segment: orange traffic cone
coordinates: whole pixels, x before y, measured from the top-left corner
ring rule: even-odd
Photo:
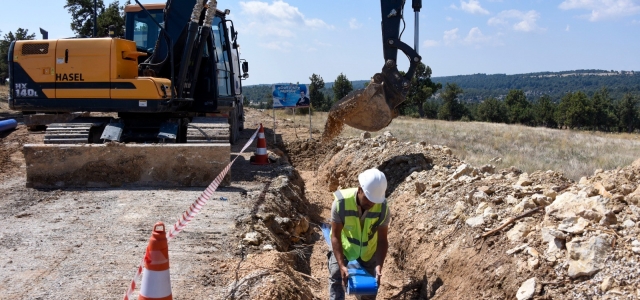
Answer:
[[[251,164],[258,165],[266,165],[270,163],[268,158],[267,151],[267,145],[264,130],[264,128],[261,123],[259,128],[257,144],[256,148],[255,155],[250,158]]]
[[[153,232],[146,250],[144,259],[145,269],[143,273],[138,300],[172,300],[172,294],[170,278],[170,272],[168,250],[168,244],[166,236],[165,227],[162,222],[158,222],[154,226]]]

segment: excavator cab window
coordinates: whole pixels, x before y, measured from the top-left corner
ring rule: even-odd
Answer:
[[[214,17],[212,28],[215,51],[215,55],[217,72],[218,92],[218,96],[228,96],[232,95],[230,83],[231,72],[228,53],[226,50],[228,46],[224,28],[225,23],[218,17]]]
[[[162,10],[149,10],[151,17],[146,12],[142,11],[134,13],[129,13],[128,18],[132,17],[133,23],[133,27],[132,40],[136,42],[137,49],[140,51],[144,51],[148,53],[152,53],[155,47],[156,41],[160,33],[160,29],[151,18],[155,19],[159,24],[163,25],[163,14]],[[126,37],[129,37],[128,33]]]

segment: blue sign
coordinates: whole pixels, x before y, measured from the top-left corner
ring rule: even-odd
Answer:
[[[303,84],[277,84],[272,86],[273,108],[298,107],[310,107],[310,101],[308,93],[308,86]]]

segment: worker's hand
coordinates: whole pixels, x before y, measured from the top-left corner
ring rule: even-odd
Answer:
[[[345,287],[346,288],[348,284],[348,279],[349,275],[348,268],[345,266],[341,266],[340,269],[342,280],[343,287]]]
[[[381,270],[382,267],[379,265],[375,267],[375,272],[376,272],[375,276],[378,287],[380,286],[380,280],[382,275]]]

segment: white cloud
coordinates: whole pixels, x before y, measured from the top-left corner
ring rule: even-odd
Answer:
[[[489,11],[481,7],[481,6],[478,0],[470,0],[466,2],[462,0],[460,2],[461,4],[459,8],[455,5],[453,4],[452,3],[450,7],[454,9],[459,9],[472,14],[489,14]]]
[[[290,51],[293,46],[294,45],[288,42],[272,41],[274,42],[265,43],[261,43],[259,44],[261,47],[273,50],[276,50],[284,52],[290,52]]]
[[[473,27],[469,32],[467,36],[463,40],[465,44],[470,45],[476,45],[485,44],[489,42],[490,42],[491,38],[487,36],[484,35],[478,27]]]
[[[457,28],[455,28],[444,32],[443,40],[446,45],[449,45],[453,43],[459,39],[458,33],[459,29]]]
[[[447,21],[452,21],[453,19],[453,18],[448,16],[444,19]]]
[[[559,6],[560,9],[565,10],[570,10],[574,9],[581,10],[590,10],[591,14],[581,16],[587,18],[592,22],[609,19],[614,19],[620,17],[640,14],[640,4],[634,0],[564,0]]]
[[[569,32],[570,30],[570,25],[567,25],[565,31]]]
[[[351,29],[356,29],[361,28],[363,24],[358,22],[356,18],[353,18],[349,20],[349,25]]]
[[[435,47],[439,45],[440,43],[439,41],[433,40],[425,40],[423,43],[423,47],[428,48]]]
[[[540,18],[540,14],[534,10],[526,12],[522,12],[517,10],[507,10],[501,12],[488,20],[488,25],[509,27],[517,31],[529,32],[534,31],[543,30],[545,29],[539,27],[536,23],[539,18]]]
[[[636,19],[632,20],[632,22],[631,23],[635,25],[638,24],[640,24],[640,21],[638,20],[634,20]]]
[[[242,32],[255,33],[262,36],[268,36],[291,37],[296,36],[296,32],[300,29],[333,29],[334,27],[319,19],[305,17],[298,8],[280,0],[276,0],[270,4],[266,2],[254,1],[240,2],[241,14],[248,16],[251,21],[247,24],[248,28]]]

